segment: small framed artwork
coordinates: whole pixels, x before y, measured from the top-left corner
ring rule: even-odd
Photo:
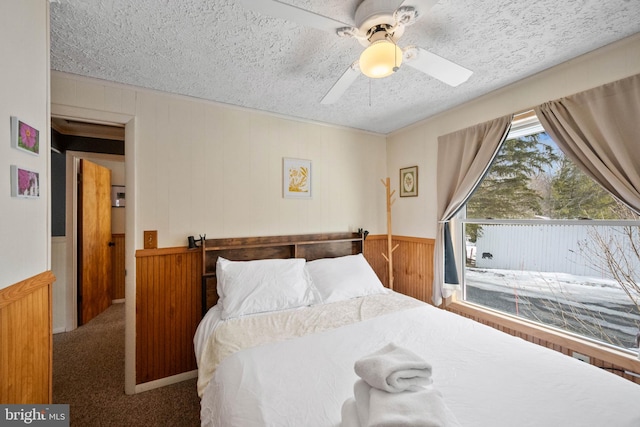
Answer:
[[[312,185],[311,162],[310,160],[283,158],[283,196],[286,198],[312,198]]]
[[[111,193],[112,207],[125,207],[125,186],[117,185],[111,185]]]
[[[418,196],[418,167],[416,166],[409,167],[400,169],[400,197],[413,197]]]
[[[40,198],[39,173],[34,171],[19,167],[15,165],[11,165],[11,193],[13,197],[28,198]]]
[[[39,131],[31,126],[21,121],[17,117],[11,116],[11,142],[13,147],[35,155],[39,155]]]

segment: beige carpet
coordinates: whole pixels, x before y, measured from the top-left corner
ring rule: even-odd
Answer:
[[[53,403],[70,404],[70,426],[199,426],[199,399],[197,395],[195,379],[133,395],[125,395],[124,390],[124,304],[114,304],[101,314],[85,325],[71,332],[54,335],[53,370]]]

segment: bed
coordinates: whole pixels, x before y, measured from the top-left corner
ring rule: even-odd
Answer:
[[[201,397],[201,420],[203,426],[330,426],[349,425],[345,409],[354,396],[354,387],[360,379],[354,368],[355,364],[391,343],[421,358],[430,365],[430,389],[436,390],[446,411],[445,425],[493,427],[508,426],[595,426],[640,427],[640,387],[632,382],[590,365],[384,288],[362,255],[351,251],[324,259],[319,251],[313,260],[302,258],[235,261],[216,255],[216,288],[220,299],[205,315],[193,339],[199,368],[198,391]]]

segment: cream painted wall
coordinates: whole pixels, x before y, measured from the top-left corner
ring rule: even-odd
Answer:
[[[50,178],[49,111],[49,22],[48,0],[23,0],[19,1],[3,1],[0,16],[0,56],[3,62],[0,71],[0,177],[0,289],[48,270],[50,266],[50,213],[49,182]],[[40,197],[36,199],[11,198],[10,179],[10,165],[17,165],[40,173]],[[36,156],[12,148],[10,144],[10,116],[15,116],[39,130],[40,155]]]
[[[392,181],[392,188],[398,188],[398,170],[403,167],[419,165],[419,196],[412,198],[399,198],[393,207],[393,234],[421,237],[435,238],[437,221],[436,202],[437,138],[442,135],[508,114],[522,112],[542,103],[640,73],[640,34],[631,37],[545,71],[452,110],[388,136],[387,141],[387,165]]]
[[[52,76],[52,101],[53,105],[91,109],[135,116],[135,140],[136,248],[142,248],[142,230],[158,230],[158,245],[162,247],[185,246],[187,235],[205,234],[209,237],[223,237],[288,234],[355,230],[362,226],[374,233],[385,233],[384,189],[379,180],[386,175],[386,148],[384,136],[283,118],[275,116],[142,89],[123,86],[54,72]],[[313,195],[312,200],[295,200],[282,198],[282,157],[312,159]]]
[[[158,229],[160,246],[185,245],[187,235],[205,234],[210,237],[292,234],[316,232],[353,230],[359,226],[368,227],[373,233],[380,230],[382,206],[377,177],[385,173],[386,150],[384,137],[279,118],[258,113],[173,99],[164,95],[145,93],[139,96],[138,123],[138,152],[137,173],[139,206],[149,207],[140,211],[140,226],[145,230]],[[313,198],[309,200],[283,199],[282,194],[282,157],[312,159]]]

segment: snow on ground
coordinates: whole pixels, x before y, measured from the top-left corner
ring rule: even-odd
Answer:
[[[468,294],[473,294],[471,301],[513,314],[518,314],[517,305],[520,304],[520,316],[534,316],[547,322],[556,322],[547,315],[551,306],[555,310],[569,310],[577,325],[581,323],[597,325],[596,329],[606,330],[608,336],[613,337],[624,347],[635,352],[637,349],[633,347],[640,325],[640,312],[638,308],[618,283],[614,280],[560,273],[478,268],[466,268],[465,273],[465,282],[468,288]],[[543,301],[553,301],[552,306]],[[477,290],[487,291],[485,295]],[[585,331],[588,336],[598,339]],[[524,315],[527,310],[530,314]]]
[[[618,283],[614,280],[582,276],[577,276],[565,273],[524,271],[476,268],[466,268],[465,273],[465,280],[474,287],[497,292],[513,292],[521,296],[538,297],[558,297],[565,296],[561,299],[577,301],[584,303],[593,303],[604,306],[611,304],[630,305],[631,300]]]

